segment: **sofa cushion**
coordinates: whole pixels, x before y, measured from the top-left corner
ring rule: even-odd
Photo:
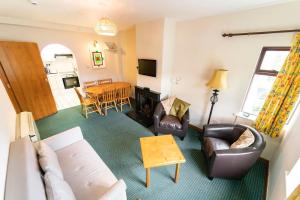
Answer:
[[[43,170],[45,173],[49,171],[50,171],[62,179],[63,179],[63,176],[61,168],[56,154],[47,144],[42,141],[39,141],[37,145],[37,151],[39,155],[39,162],[40,166]]]
[[[178,118],[174,116],[170,115],[165,115],[161,121],[160,122],[160,126],[167,129],[178,129],[178,130],[182,129],[182,125]]]
[[[48,200],[75,200],[75,197],[72,190],[67,182],[57,176],[51,172],[46,172],[45,176],[44,177],[45,184],[47,197]]]
[[[219,150],[223,150],[228,149],[230,148],[230,144],[225,140],[220,139],[211,137],[204,137],[203,140],[204,146],[204,150],[207,156],[210,157],[211,157],[214,151]]]
[[[252,133],[249,129],[246,129],[240,136],[233,144],[231,144],[230,148],[243,148],[248,147],[252,144],[254,143],[255,139],[254,135]]]
[[[86,140],[81,140],[57,151],[56,152],[64,175],[64,179],[68,182],[72,189],[75,195],[76,199],[81,200],[98,199],[117,182],[116,178],[98,155],[94,150],[89,144]]]
[[[169,114],[177,117],[181,120],[184,115],[189,108],[190,104],[184,101],[177,98],[174,101]]]

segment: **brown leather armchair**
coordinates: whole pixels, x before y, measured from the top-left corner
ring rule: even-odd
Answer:
[[[209,125],[205,125],[203,131],[203,139],[202,150],[207,160],[208,166],[208,178],[212,179],[213,177],[239,179],[246,175],[249,170],[257,161],[266,145],[263,136],[259,132],[252,128],[248,126],[236,124],[213,124]],[[255,137],[254,143],[248,147],[244,148],[236,149],[230,149],[230,145],[236,141],[239,137],[247,128],[252,132]]]
[[[158,136],[158,133],[167,134],[171,134],[177,136],[182,140],[183,140],[186,135],[188,130],[189,120],[189,110],[187,110],[181,121],[176,117],[175,116],[167,115],[161,103],[159,103],[156,107],[154,113],[154,134]]]

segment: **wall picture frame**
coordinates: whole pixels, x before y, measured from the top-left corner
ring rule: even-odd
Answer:
[[[102,53],[103,52],[92,52],[93,64],[94,66],[99,67],[103,66],[104,64],[104,59]]]

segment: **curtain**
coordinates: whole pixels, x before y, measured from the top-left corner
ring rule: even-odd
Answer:
[[[299,94],[300,90],[300,35],[299,33],[294,36],[291,46],[291,50],[283,66],[279,72],[277,76],[270,92],[266,99],[264,104],[256,120],[255,125],[256,129],[272,137],[277,137],[281,134],[282,130],[298,99]]]

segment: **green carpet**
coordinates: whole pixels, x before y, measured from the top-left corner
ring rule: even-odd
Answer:
[[[186,159],[186,163],[182,164],[180,175],[179,183],[175,184],[173,181],[175,170],[175,166],[170,166],[155,168],[151,169],[151,186],[147,189],[145,186],[145,171],[142,164],[139,140],[140,137],[149,136],[153,136],[152,132],[129,118],[125,114],[111,110],[106,117],[100,116],[96,113],[91,114],[87,120],[80,113],[80,107],[74,107],[60,111],[56,114],[47,118],[37,121],[37,125],[42,139],[46,138],[60,132],[76,126],[80,126],[85,138],[92,146],[112,171],[118,179],[123,178],[127,186],[127,196],[129,200],[135,200],[140,197],[143,200],[175,200],[188,199],[186,200],[207,199],[237,200],[246,199],[264,199],[264,194],[265,176],[267,169],[264,163],[260,161],[255,165],[243,179],[239,181],[233,180],[226,180],[214,178],[211,182],[206,176],[206,163],[201,150],[201,145],[198,139],[198,133],[190,128],[187,136],[184,141],[175,138]]]

